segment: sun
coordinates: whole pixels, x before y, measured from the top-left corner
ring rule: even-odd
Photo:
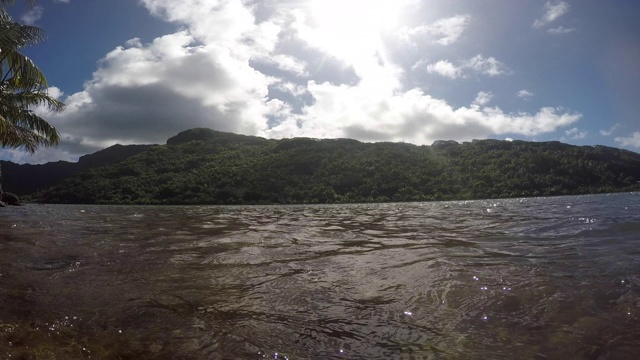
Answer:
[[[318,22],[319,27],[340,34],[348,36],[360,36],[366,33],[383,31],[397,25],[399,12],[402,6],[402,1],[394,0],[316,0],[310,2],[310,9],[312,13],[312,17]]]
[[[306,37],[324,50],[341,59],[351,63],[357,62],[364,56],[369,56],[374,53],[380,53],[382,45],[382,38],[400,27],[405,10],[410,2],[406,0],[308,0],[306,8],[309,30]]]

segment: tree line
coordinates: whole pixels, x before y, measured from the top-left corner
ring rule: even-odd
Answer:
[[[121,162],[95,168],[66,180],[57,186],[35,194],[36,200],[53,203],[121,204],[280,204],[450,200],[582,194],[640,190],[640,153],[603,146],[576,146],[555,142],[476,140],[460,144],[454,141],[439,141],[428,147],[402,143],[365,143],[348,139],[320,139],[300,138],[277,140],[219,132],[208,129],[191,129],[168,140],[168,145],[156,145]]]

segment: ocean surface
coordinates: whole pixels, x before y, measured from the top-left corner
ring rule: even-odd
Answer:
[[[287,206],[95,206],[35,205],[0,209],[0,359],[637,359],[640,354],[640,193],[452,202]]]

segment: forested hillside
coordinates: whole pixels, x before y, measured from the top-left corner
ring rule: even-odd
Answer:
[[[460,144],[453,141],[439,141],[430,146],[418,146],[402,143],[367,143],[346,139],[321,140],[305,138],[274,140],[218,132],[207,129],[191,129],[169,139],[167,145],[156,145],[121,162],[93,169],[64,181],[59,185],[36,194],[38,199],[50,203],[149,204],[254,204],[445,200],[576,194],[640,190],[640,154],[603,146],[574,146],[556,142],[539,142],[481,140]]]

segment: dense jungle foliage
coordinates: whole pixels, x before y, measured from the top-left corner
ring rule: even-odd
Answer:
[[[410,201],[493,198],[580,194],[640,190],[640,153],[602,146],[576,146],[555,142],[541,142],[477,140],[460,144],[454,141],[439,141],[430,146],[419,146],[403,143],[367,143],[346,139],[321,140],[306,138],[275,140],[219,132],[207,129],[191,129],[168,140],[167,145],[152,146],[120,162],[94,168],[66,180],[57,186],[38,193],[36,198],[49,203],[146,204],[263,204]]]

